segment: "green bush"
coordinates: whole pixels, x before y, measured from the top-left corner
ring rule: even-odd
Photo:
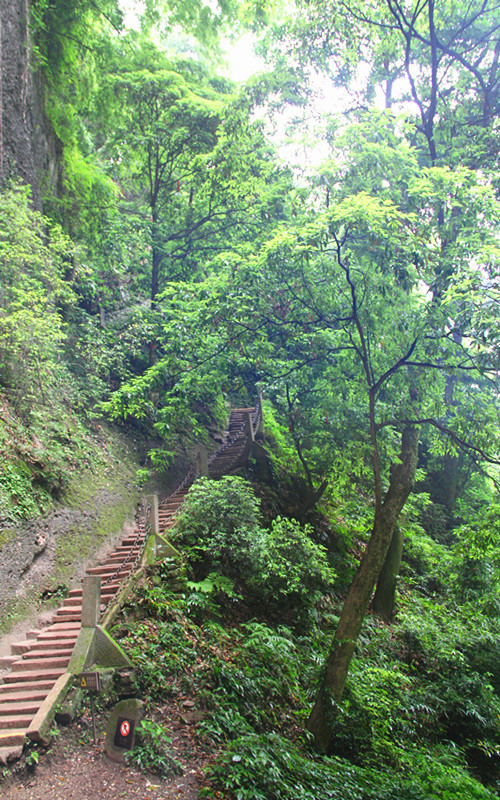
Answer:
[[[339,758],[318,758],[303,752],[292,742],[276,734],[253,735],[241,737],[231,742],[209,771],[214,786],[232,794],[238,800],[341,800],[451,800],[494,800],[495,794],[467,774],[454,755],[447,752],[433,757],[416,749],[408,754],[408,763],[402,764],[400,772],[357,767]],[[206,790],[204,797],[214,797],[210,790]]]
[[[192,486],[177,518],[173,533],[187,548],[190,559],[197,569],[198,577],[204,577],[213,570],[235,580],[241,580],[253,564],[255,543],[262,535],[259,520],[258,502],[248,484],[241,477],[227,476],[218,481],[201,478]]]
[[[303,527],[295,520],[278,517],[273,521],[271,530],[260,542],[260,546],[255,555],[256,559],[253,582],[256,589],[270,601],[276,603],[287,602],[295,608],[307,608],[314,604],[334,584],[336,576],[334,570],[328,565],[326,548],[316,544],[311,540],[312,528],[309,524]]]
[[[143,719],[136,730],[136,743],[133,749],[126,754],[127,762],[133,764],[142,770],[164,777],[183,774],[183,769],[179,762],[168,753],[172,740],[166,734],[162,726],[154,721]]]
[[[276,734],[250,735],[232,741],[209,773],[217,786],[230,793],[239,800],[319,800],[344,800],[348,797],[352,800],[365,800],[362,788],[357,785],[355,769],[347,768],[338,774],[328,768],[328,762],[324,759],[314,759],[306,756],[288,740]]]
[[[304,680],[308,672],[300,644],[291,631],[284,627],[274,630],[261,623],[253,622],[243,626],[232,660],[220,659],[213,661],[209,681],[211,688],[207,703],[215,710],[206,726],[207,733],[223,725],[226,717],[232,728],[225,731],[229,739],[243,732],[232,726],[234,715],[241,715],[258,731],[267,730],[272,726],[289,725],[291,720],[296,720],[305,692]]]
[[[266,530],[259,525],[258,502],[249,484],[240,478],[229,476],[217,481],[202,478],[193,485],[176,521],[174,533],[186,547],[198,581],[197,587],[202,591],[209,576],[218,576],[207,584],[209,598],[195,597],[191,599],[198,609],[215,610],[211,604],[217,588],[228,597],[234,597],[233,586],[229,591],[221,585],[221,575],[239,586],[244,586],[253,598],[301,615],[309,609],[335,582],[335,573],[328,563],[326,549],[311,540],[312,527],[302,528],[297,521],[279,517],[273,521],[271,531]]]
[[[148,621],[135,624],[126,642],[127,652],[137,671],[137,681],[144,697],[161,698],[177,694],[179,690],[178,685],[183,674],[195,664],[198,656],[197,649],[197,640],[194,633],[172,615],[168,620],[157,622]]]

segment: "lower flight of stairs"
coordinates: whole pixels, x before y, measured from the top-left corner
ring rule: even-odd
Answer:
[[[0,763],[15,759],[21,754],[26,737],[37,740],[37,715],[57,689],[58,683],[63,682],[81,626],[82,587],[72,589],[61,607],[55,611],[50,624],[43,629],[28,631],[26,639],[11,645],[11,655],[0,660],[0,669],[11,669],[0,677]],[[115,596],[123,581],[130,573],[144,541],[144,530],[138,526],[136,532],[124,538],[116,549],[98,566],[87,570],[88,575],[100,575],[102,579],[101,612]]]
[[[38,723],[42,707],[49,702],[55,703],[59,686],[70,680],[67,670],[81,626],[82,587],[71,590],[63,604],[54,614],[49,626],[41,630],[29,631],[26,639],[11,645],[11,655],[0,660],[0,669],[11,669],[0,677],[0,764],[20,756],[27,737],[37,741]],[[127,536],[102,564],[87,570],[87,575],[100,575],[102,579],[101,611],[110,603],[132,570],[141,553],[145,538],[145,528],[137,526],[133,535]],[[248,415],[256,413],[254,409],[232,409],[222,446],[209,459],[210,477],[217,477],[230,471],[239,464],[248,440]],[[159,505],[160,531],[167,532],[195,477],[194,469],[175,492]]]

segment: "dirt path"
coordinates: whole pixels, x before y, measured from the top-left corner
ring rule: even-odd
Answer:
[[[62,728],[47,752],[41,753],[34,772],[30,774],[22,761],[18,763],[11,774],[0,783],[0,797],[4,800],[97,800],[101,798],[112,800],[196,800],[203,781],[203,767],[207,760],[206,753],[194,737],[194,729],[180,709],[173,705],[164,710],[168,719],[167,732],[172,739],[171,753],[182,766],[184,773],[163,780],[156,776],[140,772],[134,768],[112,762],[104,755],[104,732],[107,716],[100,716],[97,721],[98,735],[98,745],[93,745],[92,728],[88,712],[77,722],[67,728]]]

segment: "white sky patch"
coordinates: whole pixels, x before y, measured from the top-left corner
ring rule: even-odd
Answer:
[[[144,3],[140,0],[119,0],[119,4],[122,12],[124,15],[124,25],[126,29],[138,30],[141,26],[139,21],[140,17],[144,12]]]
[[[237,42],[229,41],[222,45],[228,64],[227,70],[228,77],[239,83],[247,81],[251,76],[263,70],[265,66],[263,60],[256,55],[254,51],[254,38],[252,34],[244,34]]]

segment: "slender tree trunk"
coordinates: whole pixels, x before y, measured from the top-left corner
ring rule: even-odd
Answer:
[[[349,667],[365,614],[389,547],[397,520],[412,488],[417,464],[418,430],[410,425],[402,434],[400,461],[392,470],[390,484],[381,507],[376,511],[372,532],[342,610],[339,622],[327,661],[324,677],[314,706],[307,723],[307,728],[313,735],[317,748],[323,752],[327,751],[332,737],[336,708],[342,697]]]
[[[151,249],[152,261],[151,284],[151,306],[154,307],[156,303],[156,298],[159,288],[159,278],[161,255],[160,249],[158,245],[158,222],[156,210],[154,207],[152,210],[152,228]]]
[[[2,9],[0,9],[0,186],[3,186],[4,173],[3,160],[3,32]]]
[[[393,618],[397,580],[402,558],[404,536],[401,527],[396,524],[385,560],[377,582],[377,586],[373,601],[373,608],[374,612],[383,618],[386,622],[390,622]]]
[[[158,217],[155,203],[151,207],[152,226],[151,233],[151,308],[153,311],[156,307],[156,299],[159,289],[159,282],[161,259],[161,253],[158,241]],[[153,366],[157,361],[156,345],[156,341],[149,341],[149,366]]]

